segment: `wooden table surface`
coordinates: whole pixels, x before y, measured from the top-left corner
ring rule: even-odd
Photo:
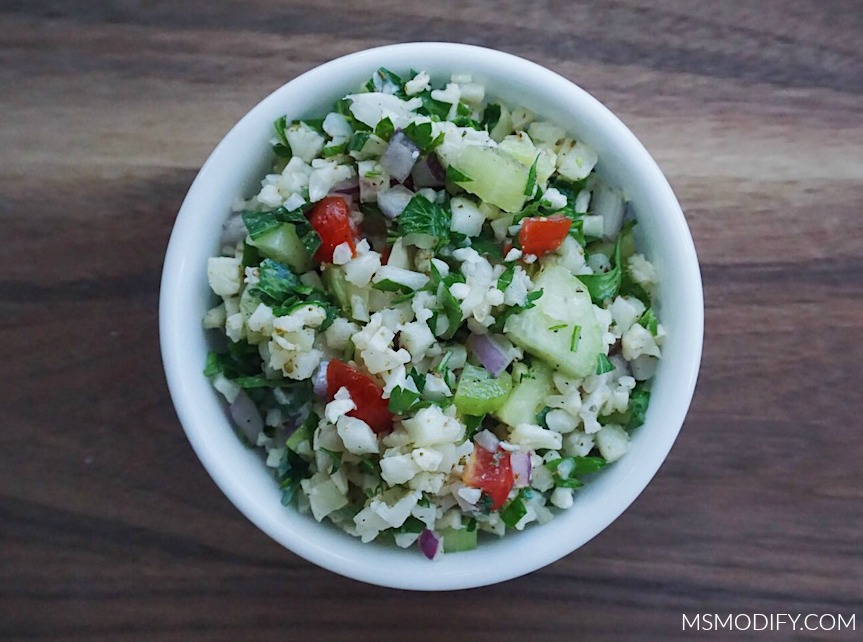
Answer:
[[[4,640],[576,640],[685,640],[696,634],[682,631],[682,614],[827,613],[856,616],[856,632],[714,632],[713,639],[854,639],[863,627],[863,406],[860,392],[863,328],[863,3],[852,0],[533,2],[146,2],[1,0],[0,9],[0,210],[8,234],[0,247],[0,379],[0,637]],[[705,286],[706,326],[702,372],[688,419],[666,464],[632,508],[587,546],[539,572],[503,584],[469,591],[422,594],[371,587],[321,570],[283,549],[252,526],[219,492],[193,454],[169,401],[158,349],[157,308],[161,263],[173,220],[197,169],[229,127],[263,96],[301,72],[336,56],[371,46],[420,39],[454,40],[496,47],[542,63],[578,83],[616,111],[656,157],[683,204],[699,253]]]

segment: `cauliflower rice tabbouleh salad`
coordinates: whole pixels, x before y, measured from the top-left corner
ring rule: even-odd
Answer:
[[[384,538],[403,548],[416,544],[426,557],[476,548],[479,530],[500,536],[534,522],[545,523],[577,501],[577,490],[595,473],[627,452],[630,432],[642,424],[664,335],[652,298],[656,282],[654,267],[636,250],[623,192],[594,173],[596,153],[561,127],[530,112],[486,97],[484,87],[466,75],[455,75],[443,87],[433,88],[428,74],[412,72],[404,78],[381,68],[365,85],[338,101],[325,117],[275,122],[274,163],[258,194],[236,204],[224,230],[222,255],[208,260],[209,286],[222,301],[205,315],[204,326],[217,332],[204,372],[227,401],[237,432],[251,447],[261,447],[288,504],[368,542]]]

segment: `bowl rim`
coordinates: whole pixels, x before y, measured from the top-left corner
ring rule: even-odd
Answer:
[[[178,213],[166,251],[159,297],[159,329],[162,357],[171,398],[180,421],[195,452],[215,483],[236,507],[261,530],[294,553],[322,567],[350,578],[387,587],[420,590],[443,590],[471,588],[509,580],[537,570],[578,549],[616,520],[647,486],[665,460],[681,428],[693,396],[700,366],[703,341],[703,291],[695,247],[681,207],[660,168],[633,133],[607,108],[572,81],[532,61],[501,51],[473,45],[443,42],[411,42],[374,47],[342,56],[302,73],[269,94],[239,120],[213,150],[195,178]],[[386,59],[429,57],[453,61],[472,60],[463,65],[503,69],[520,83],[542,84],[568,95],[602,124],[604,135],[615,136],[640,174],[649,175],[655,196],[662,202],[663,220],[673,227],[674,243],[686,273],[682,275],[689,294],[684,338],[688,359],[678,365],[675,402],[650,460],[625,474],[629,485],[616,493],[611,507],[603,506],[602,518],[582,529],[577,538],[564,542],[545,542],[533,533],[547,529],[561,516],[542,526],[507,535],[506,539],[520,538],[531,550],[530,554],[509,556],[505,565],[487,551],[495,546],[481,547],[463,555],[471,555],[469,569],[451,566],[436,567],[423,558],[423,568],[409,563],[387,564],[388,554],[382,555],[378,547],[362,544],[340,531],[335,532],[344,545],[309,517],[296,515],[309,522],[309,529],[293,518],[286,522],[266,513],[259,500],[226,463],[223,456],[210,445],[205,422],[212,419],[195,402],[196,389],[189,377],[203,379],[200,364],[187,364],[181,357],[188,334],[181,331],[182,322],[191,323],[179,313],[189,295],[186,282],[175,275],[190,273],[186,251],[189,235],[199,217],[198,201],[206,201],[207,188],[232,141],[245,134],[274,105],[297,88],[313,83],[316,79],[368,68],[370,74]],[[355,543],[367,554],[357,559]],[[402,555],[415,554],[399,550]]]

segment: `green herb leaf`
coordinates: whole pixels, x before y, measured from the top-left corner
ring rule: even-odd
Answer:
[[[462,172],[456,168],[452,165],[449,165],[446,170],[445,181],[453,183],[460,183],[471,182],[473,179]]]
[[[347,142],[336,145],[328,145],[323,148],[322,153],[322,158],[328,158],[342,154],[347,150],[348,144]]]
[[[503,292],[510,286],[514,277],[515,269],[515,265],[510,264],[499,278],[497,284],[497,289]]]
[[[427,90],[418,95],[423,104],[421,108],[417,109],[418,113],[422,113],[429,116],[433,120],[440,121],[446,119],[450,110],[451,104],[436,100],[431,97],[431,91]]]
[[[570,344],[570,352],[577,352],[581,331],[581,327],[578,325],[574,325],[571,337]]]
[[[539,156],[538,154],[531,166],[529,170],[528,176],[524,192],[524,195],[529,197],[533,195],[533,192],[536,186],[537,174],[537,165]]]
[[[319,446],[318,449],[327,454],[331,460],[332,466],[330,472],[331,475],[337,473],[342,463],[342,453],[333,451],[329,449]]]
[[[466,426],[466,433],[465,435],[466,439],[471,439],[481,427],[486,415],[473,416],[471,415],[464,415],[463,420]]]
[[[302,459],[297,453],[287,447],[277,468],[276,472],[276,476],[279,486],[282,491],[282,504],[286,506],[290,504],[295,496],[297,490],[300,486],[301,481],[310,475],[310,468],[309,463]]]
[[[251,292],[258,295],[270,305],[279,305],[299,295],[306,295],[311,293],[313,288],[302,283],[297,275],[287,265],[271,259],[264,259],[259,266],[259,281]]]
[[[396,292],[408,294],[415,291],[407,285],[393,281],[389,279],[384,279],[382,280],[371,284],[372,288],[380,291],[391,292]]]
[[[614,364],[611,362],[605,354],[600,353],[598,356],[598,360],[597,367],[595,373],[597,375],[601,375],[613,371],[615,368]]]
[[[643,387],[643,383],[639,382],[630,394],[630,419],[626,427],[631,430],[640,426],[644,423],[650,399],[650,391]]]
[[[404,416],[430,404],[430,402],[423,402],[419,393],[413,391],[402,387],[395,387],[391,392],[388,404],[388,409],[391,413]]]
[[[281,222],[275,216],[273,211],[253,211],[249,210],[242,213],[242,218],[245,225],[252,240],[254,240],[280,226]]]
[[[578,488],[583,486],[583,482],[579,478],[582,476],[599,471],[607,465],[606,461],[600,457],[576,457],[567,457],[551,461],[545,464],[547,469],[552,472],[556,486],[566,488]]]
[[[379,121],[374,130],[375,135],[387,141],[390,139],[395,129],[392,121],[388,116]]]
[[[548,329],[549,331],[553,331],[555,332],[559,330],[567,327],[567,323],[563,323],[561,324],[557,324],[549,327]]]
[[[365,87],[369,92],[381,92],[404,97],[404,82],[398,75],[383,67],[377,70],[366,84]]]
[[[450,274],[443,280],[437,268],[432,262],[430,285],[442,305],[444,314],[446,315],[448,323],[447,329],[444,333],[441,338],[448,340],[454,336],[460,325],[462,320],[462,313],[459,301],[450,293],[449,286],[464,279],[460,274]]]
[[[648,307],[638,321],[639,324],[650,331],[653,336],[657,336],[659,322],[652,309],[653,308]]]
[[[290,146],[287,140],[286,136],[285,131],[287,127],[287,121],[286,116],[282,116],[274,121],[274,129],[277,137],[280,144],[285,147],[290,151]]]
[[[548,414],[553,408],[546,406],[537,414],[536,419],[537,424],[544,428],[548,429],[547,421],[546,419]]]
[[[601,304],[606,300],[614,297],[620,292],[624,279],[625,271],[622,264],[621,255],[622,243],[627,240],[634,222],[629,221],[625,224],[615,244],[613,268],[604,274],[586,275],[578,277],[588,289],[594,303]]]
[[[436,238],[439,246],[445,245],[449,240],[450,232],[451,214],[448,209],[429,200],[421,194],[414,195],[397,219],[399,235],[403,236],[409,234],[422,234],[431,236]]]
[[[347,148],[348,152],[360,152],[365,146],[371,135],[371,132],[367,131],[355,131],[348,143]]]
[[[433,149],[436,140],[433,133],[433,127],[431,122],[427,122],[419,124],[412,122],[401,131],[407,136],[417,145],[423,154],[426,154]]]
[[[501,115],[501,106],[497,103],[490,103],[484,109],[481,121],[481,125],[486,131],[491,132],[499,122]]]
[[[502,521],[510,528],[514,528],[523,517],[527,514],[527,509],[524,501],[520,495],[518,495],[510,501],[510,502],[500,509],[499,514]]]

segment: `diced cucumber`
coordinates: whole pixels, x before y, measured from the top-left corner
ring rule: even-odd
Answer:
[[[535,358],[529,368],[525,363],[517,363],[513,368],[513,389],[505,402],[494,414],[500,421],[513,427],[523,423],[536,423],[537,414],[543,409],[545,397],[552,394],[552,370],[543,362]]]
[[[584,284],[566,268],[553,265],[543,269],[535,280],[536,287],[543,290],[543,294],[536,302],[534,307],[512,315],[506,323],[504,332],[511,340],[532,354],[544,360],[554,368],[569,376],[579,378],[592,374],[596,370],[598,356],[603,347],[601,331],[594,313],[590,295]]]
[[[283,222],[281,225],[263,234],[255,239],[247,239],[248,243],[258,249],[259,253],[265,257],[287,264],[296,272],[301,274],[313,268],[312,258],[299,238],[293,224]]]
[[[322,269],[322,279],[328,291],[334,296],[340,307],[345,314],[349,314],[351,309],[350,299],[348,290],[348,286],[343,269],[339,266],[332,264],[327,264]]]
[[[300,453],[302,449],[301,446],[304,442],[310,443],[312,439],[312,433],[311,426],[306,423],[297,428],[288,438],[286,442],[286,447],[293,452]]]
[[[466,528],[461,529],[449,528],[444,528],[439,532],[443,539],[443,547],[445,553],[460,552],[475,549],[477,546],[477,537],[478,529],[474,527],[471,531]]]
[[[526,189],[530,169],[505,152],[495,148],[475,145],[469,145],[464,148],[455,164],[456,168],[472,180],[456,183],[468,192],[477,196],[484,201],[496,206],[507,212],[515,212],[523,208]]]
[[[466,364],[459,380],[454,398],[454,403],[458,411],[463,415],[480,416],[497,410],[506,400],[512,387],[512,381],[509,373],[503,371],[496,379],[484,368]]]

